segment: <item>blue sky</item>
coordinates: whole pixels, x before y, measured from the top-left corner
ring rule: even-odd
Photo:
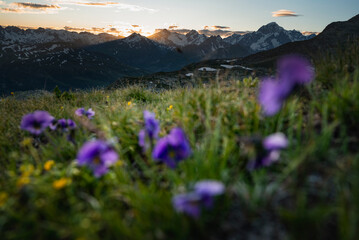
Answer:
[[[49,27],[62,28],[66,26],[75,29],[91,29],[108,31],[112,29],[115,34],[127,35],[132,31],[137,31],[146,35],[153,33],[155,29],[166,28],[170,26],[176,26],[180,29],[193,29],[200,30],[206,27],[213,30],[218,26],[227,31],[252,31],[267,23],[275,21],[286,29],[295,29],[301,31],[321,32],[325,26],[334,21],[344,21],[359,13],[359,0],[304,0],[300,1],[286,0],[185,0],[178,1],[170,0],[125,0],[121,1],[113,0],[102,1],[90,0],[33,0],[27,1],[0,0],[0,25],[11,25],[33,27]],[[299,16],[283,17],[273,17],[272,13],[279,10],[288,10]]]

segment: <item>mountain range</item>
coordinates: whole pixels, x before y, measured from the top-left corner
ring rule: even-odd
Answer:
[[[158,72],[168,72],[178,70],[189,64],[212,59],[224,59],[241,58],[257,52],[267,50],[289,42],[307,39],[314,36],[305,36],[294,30],[288,31],[274,23],[270,23],[251,33],[244,35],[236,35],[223,39],[219,36],[208,36],[200,34],[194,30],[186,34],[181,34],[166,30],[162,30],[147,38],[135,33],[125,38],[121,38],[106,34],[95,35],[90,33],[78,33],[62,30],[42,29],[44,28],[23,30],[16,27],[0,27],[0,93],[23,90],[36,89],[52,89],[57,85],[62,89],[86,88],[104,86],[120,78],[127,76],[141,76]]]

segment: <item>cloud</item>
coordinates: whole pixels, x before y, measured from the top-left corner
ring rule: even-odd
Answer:
[[[272,12],[272,17],[296,17],[301,16],[296,13],[292,11],[283,9],[281,10],[277,10],[279,11]]]
[[[308,31],[305,31],[301,32],[302,34],[307,36],[310,35],[314,34],[317,35],[320,33],[316,32]]]
[[[33,3],[26,3],[20,2],[16,2],[12,4],[15,5],[21,8],[25,8],[38,9],[59,9],[60,7],[56,5],[39,4]]]
[[[178,27],[179,26],[171,25],[173,26],[169,26],[168,29],[172,30],[173,29],[177,29]]]
[[[141,27],[140,26],[140,25],[130,25],[135,28]]]
[[[118,7],[116,7],[120,10],[127,10],[135,12],[145,11],[151,13],[159,12],[157,11],[159,10],[143,7],[141,6],[128,4],[118,3]]]
[[[116,5],[120,3],[112,2],[76,2],[77,5],[81,5],[94,6],[103,6]]]
[[[211,27],[217,30],[220,29],[230,29],[230,27],[224,26],[220,26],[216,25],[218,26],[213,26]],[[209,26],[204,26],[207,27]]]
[[[0,8],[0,12],[5,13],[14,13],[23,14],[21,13],[28,14],[52,14],[56,13],[61,9],[66,9],[64,8],[59,7],[61,6],[55,5],[42,4],[23,2],[15,2],[7,4],[5,2],[1,1],[0,0],[0,5],[4,6]]]

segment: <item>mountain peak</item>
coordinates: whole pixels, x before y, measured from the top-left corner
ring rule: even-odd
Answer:
[[[279,32],[285,29],[280,26],[275,22],[270,22],[272,23],[269,23],[259,28],[258,31],[259,32],[266,34],[268,33]]]
[[[192,30],[185,35],[187,36],[195,36],[200,34],[196,31],[196,30]]]

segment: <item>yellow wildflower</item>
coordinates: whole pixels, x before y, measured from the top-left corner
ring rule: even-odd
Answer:
[[[124,162],[120,160],[119,160],[115,163],[115,167],[116,166],[120,167],[124,165]]]
[[[169,111],[173,109],[173,105],[171,105],[166,109]]]
[[[29,164],[24,165],[20,166],[20,171],[22,172],[22,176],[27,177],[31,175],[35,169],[33,165]]]
[[[55,163],[53,160],[49,160],[45,162],[44,167],[45,170],[48,171],[52,168]]]
[[[62,106],[59,108],[62,110],[65,108]]]
[[[27,137],[26,139],[25,137],[21,143],[21,145],[25,147],[26,146],[28,146],[32,144],[32,138]]]
[[[53,182],[53,188],[57,190],[64,188],[65,186],[71,183],[71,179],[69,178],[60,178],[60,179]]]
[[[29,176],[23,175],[18,179],[16,184],[18,188],[24,187],[23,186],[28,184],[30,183],[30,179]]]
[[[2,207],[6,203],[8,198],[8,194],[5,192],[0,192],[0,207]]]
[[[14,95],[14,92],[11,92],[11,95]]]
[[[126,104],[129,106],[133,103],[130,101]]]

